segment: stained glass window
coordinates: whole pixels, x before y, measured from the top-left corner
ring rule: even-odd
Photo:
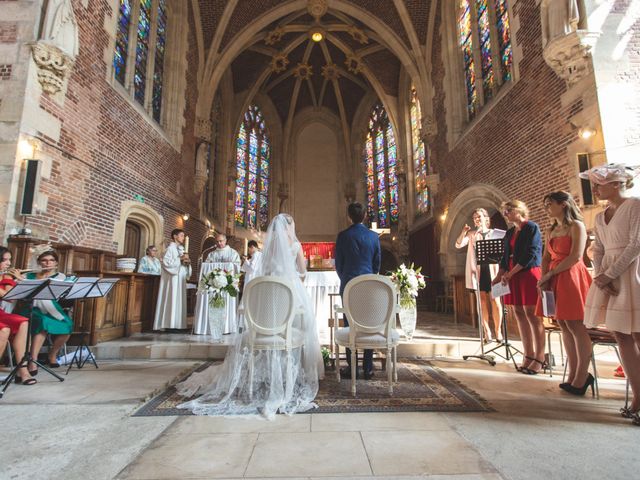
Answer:
[[[398,205],[397,156],[397,148],[391,124],[382,104],[378,104],[373,109],[370,117],[364,151],[367,192],[367,205],[369,222],[376,222],[381,227],[388,227],[398,222]]]
[[[411,132],[415,184],[416,206],[417,213],[423,213],[428,211],[430,206],[430,201],[429,190],[427,186],[428,162],[427,153],[427,149],[421,137],[421,117],[422,119],[420,104],[415,87],[411,88],[411,103],[410,110]]]
[[[120,0],[119,12],[119,16],[116,33],[116,39],[113,63],[115,77],[118,82],[124,85],[126,77],[126,70],[129,41],[129,32],[131,21],[131,9],[130,0]]]
[[[156,45],[153,80],[152,103],[152,112],[154,120],[160,122],[162,99],[164,64],[164,60],[166,39],[166,22],[167,18],[166,5],[166,0],[158,0],[157,18]]]
[[[167,0],[120,0],[113,61],[114,79],[131,91],[135,100],[146,108],[155,120],[160,122],[162,101],[164,65],[166,46],[167,18]],[[132,26],[136,29],[131,32]],[[151,102],[147,104],[149,97]]]
[[[235,223],[246,228],[258,228],[263,230],[267,228],[269,217],[269,182],[270,146],[262,113],[256,106],[250,106],[245,114],[236,139],[236,164]]]
[[[507,0],[458,0],[457,20],[458,28],[458,43],[461,50],[465,76],[466,102],[469,120],[474,118],[481,104],[487,103],[495,94],[501,85],[512,79],[512,50]],[[479,89],[483,92],[481,101],[478,97]]]

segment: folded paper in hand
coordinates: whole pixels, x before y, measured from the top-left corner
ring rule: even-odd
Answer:
[[[542,301],[543,315],[546,317],[555,317],[556,313],[556,309],[555,298],[553,291],[542,290]]]
[[[491,293],[492,298],[498,298],[505,295],[510,294],[510,289],[508,284],[503,284],[500,282],[492,286]]]

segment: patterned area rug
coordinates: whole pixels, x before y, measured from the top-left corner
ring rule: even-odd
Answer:
[[[389,397],[385,371],[377,371],[373,380],[357,380],[357,397],[352,397],[350,391],[350,380],[342,380],[339,384],[333,371],[327,371],[325,378],[320,384],[320,390],[315,400],[319,407],[306,413],[398,412],[420,411],[447,412],[484,412],[493,411],[486,401],[476,393],[425,360],[415,359],[404,359],[398,362],[398,382],[394,384],[394,395]],[[178,396],[173,385],[143,405],[133,416],[174,416],[193,415],[190,411],[175,408],[186,399]],[[201,370],[211,364],[207,362],[196,369]]]

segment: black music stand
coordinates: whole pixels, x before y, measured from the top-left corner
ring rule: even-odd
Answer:
[[[508,339],[507,326],[506,307],[502,304],[503,311],[502,332],[503,340],[496,346],[485,352],[484,347],[484,333],[481,304],[480,299],[479,280],[476,284],[476,297],[478,318],[481,350],[480,355],[465,355],[462,359],[476,358],[487,361],[492,366],[496,366],[495,357],[490,353],[494,353],[507,361],[511,360],[517,370],[517,365],[514,358],[512,350],[518,353],[523,354],[519,350],[511,345]],[[477,265],[488,265],[499,264],[504,251],[504,243],[503,239],[489,239],[476,241],[476,255]],[[498,349],[505,347],[505,354],[501,354]]]
[[[79,277],[64,297],[64,300],[85,300],[91,298],[100,298],[106,296],[119,280],[116,278],[106,278],[106,279],[87,277]],[[97,370],[98,366],[95,356],[86,341],[87,332],[83,330],[80,334],[80,344],[76,349],[66,371],[67,376],[75,361],[76,366],[81,369],[90,359]],[[88,353],[83,359],[83,347]]]
[[[57,300],[64,296],[64,294],[70,290],[73,283],[50,279],[44,279],[42,280],[23,280],[16,284],[3,298],[3,300],[24,300],[30,303],[31,307],[28,322],[28,332],[25,348],[25,353],[2,383],[3,387],[0,393],[0,398],[2,398],[5,392],[16,376],[19,369],[23,367],[27,367],[30,362],[35,364],[40,368],[53,376],[62,382],[64,378],[60,376],[50,369],[40,363],[37,358],[34,359],[31,354],[31,329],[33,317],[33,300]]]

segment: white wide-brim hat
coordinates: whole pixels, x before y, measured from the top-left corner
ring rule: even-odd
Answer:
[[[579,178],[589,180],[593,183],[601,185],[616,182],[626,182],[638,175],[638,169],[633,167],[629,167],[619,164],[611,164],[590,168],[592,169],[580,173]]]

